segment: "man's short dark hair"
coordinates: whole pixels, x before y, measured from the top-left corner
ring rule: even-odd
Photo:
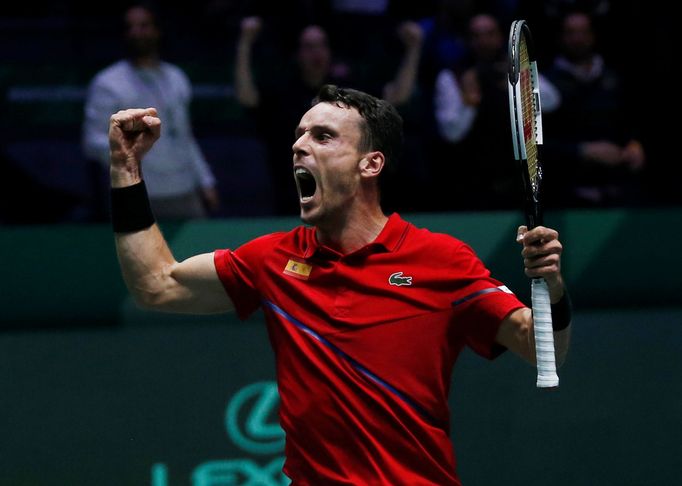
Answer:
[[[361,127],[362,136],[359,149],[363,151],[379,151],[383,153],[387,167],[393,168],[399,158],[403,142],[403,122],[402,118],[394,106],[388,102],[358,90],[347,88],[342,88],[328,84],[321,87],[316,97],[313,101],[313,105],[323,102],[334,103],[340,106],[356,108],[364,121]]]

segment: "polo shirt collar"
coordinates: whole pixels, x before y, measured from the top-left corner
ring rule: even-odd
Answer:
[[[316,235],[316,231],[314,227],[307,228],[306,246],[303,257],[308,258],[316,254],[322,254],[328,256],[335,256],[340,259],[345,256],[366,254],[384,252],[392,252],[396,250],[405,237],[409,223],[401,218],[398,213],[392,213],[388,218],[383,228],[375,240],[347,255],[343,255],[337,251],[320,244],[317,239]]]

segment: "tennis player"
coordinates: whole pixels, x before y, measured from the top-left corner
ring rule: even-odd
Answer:
[[[132,295],[144,308],[183,313],[216,313],[235,310],[242,320],[260,308],[264,311],[276,361],[278,386],[281,399],[280,420],[286,436],[284,473],[297,485],[460,485],[449,430],[448,388],[454,363],[465,345],[490,360],[508,349],[532,363],[535,358],[532,313],[507,287],[496,281],[470,247],[453,237],[415,227],[395,213],[385,216],[380,204],[379,176],[395,157],[402,138],[402,120],[392,105],[362,92],[326,85],[296,127],[293,148],[293,174],[298,190],[302,225],[290,231],[265,235],[234,249],[222,249],[176,262],[154,218],[147,199],[140,161],[161,134],[161,122],[154,108],[123,110],[110,117],[112,215],[116,246],[123,277]],[[519,228],[518,235],[527,276],[545,278],[550,288],[557,358],[560,363],[568,349],[570,306],[560,271],[561,244],[557,232],[547,227]]]

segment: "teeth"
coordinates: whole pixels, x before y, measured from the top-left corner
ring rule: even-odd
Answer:
[[[310,172],[306,169],[302,167],[299,167],[295,169],[295,173],[296,175],[303,174],[310,174]]]

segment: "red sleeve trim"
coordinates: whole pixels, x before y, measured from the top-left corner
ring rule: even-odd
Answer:
[[[255,290],[249,287],[245,282],[238,278],[238,271],[235,267],[233,259],[235,258],[234,253],[229,250],[216,250],[214,253],[214,262],[218,276],[224,288],[234,304],[237,315],[242,320],[246,319],[260,306],[260,300]]]
[[[461,305],[461,311],[465,317],[466,321],[470,323],[466,334],[466,344],[484,358],[492,360],[502,354],[507,349],[496,341],[496,337],[503,320],[514,310],[525,307],[514,294],[502,292],[493,292],[489,293],[482,293]]]

